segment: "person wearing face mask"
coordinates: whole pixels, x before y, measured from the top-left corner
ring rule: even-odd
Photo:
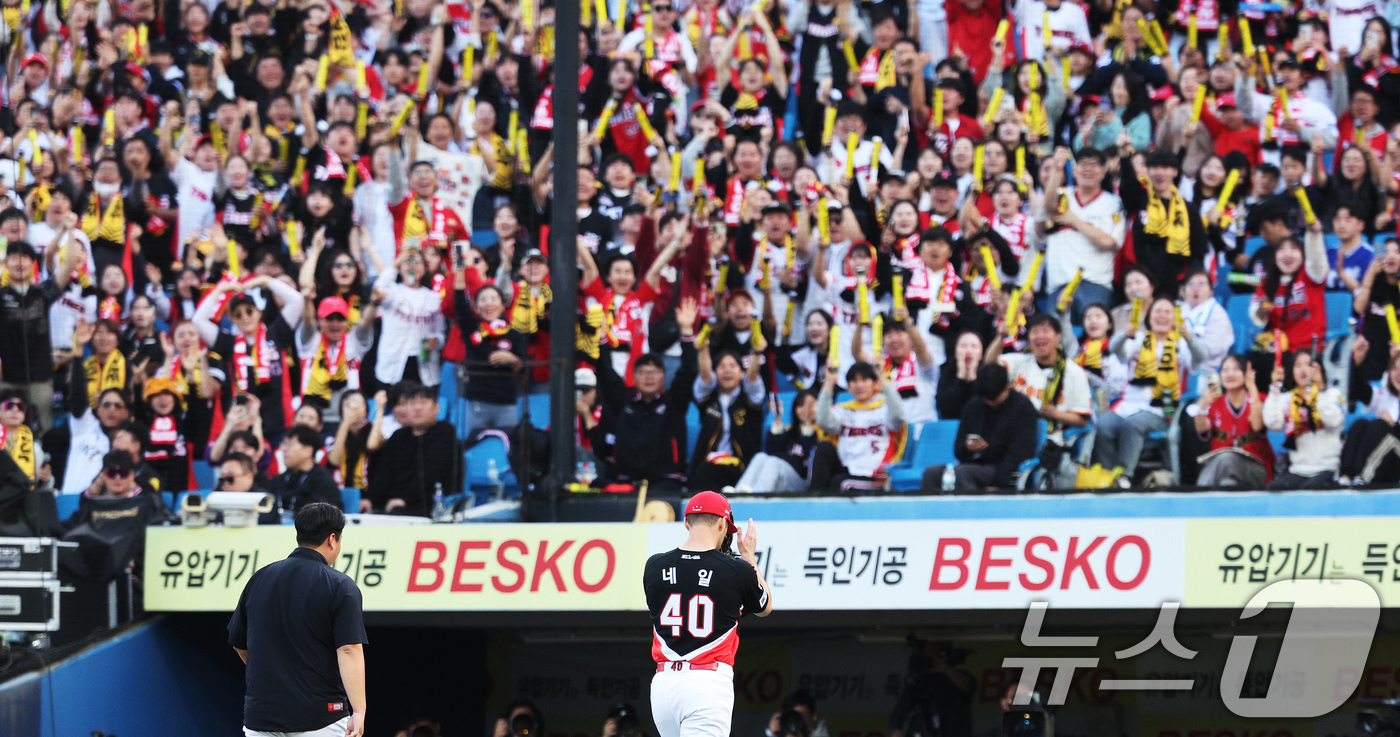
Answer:
[[[465,361],[471,380],[465,384],[464,397],[469,402],[468,431],[474,433],[483,429],[511,429],[519,423],[517,404],[520,385],[517,375],[528,350],[528,338],[513,328],[505,314],[506,304],[502,291],[493,284],[481,287],[469,302],[463,269],[456,272],[455,311],[465,346]]]
[[[92,245],[93,255],[98,271],[108,265],[122,265],[128,236],[128,221],[125,214],[126,208],[121,191],[122,187],[120,167],[116,159],[108,158],[97,163],[90,190],[86,198],[81,223],[82,230]]]

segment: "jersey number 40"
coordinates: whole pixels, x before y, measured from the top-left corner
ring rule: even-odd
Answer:
[[[714,626],[714,603],[709,595],[699,594],[691,596],[689,600],[687,616],[682,616],[683,607],[682,602],[683,594],[672,592],[666,601],[660,614],[660,625],[671,627],[671,637],[681,636],[681,627],[685,626],[690,634],[696,638],[706,638],[712,634]]]

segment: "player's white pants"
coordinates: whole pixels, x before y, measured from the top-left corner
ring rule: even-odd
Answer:
[[[722,663],[716,671],[688,670],[666,670],[655,674],[651,686],[652,713],[657,729],[658,737],[730,737],[734,700],[733,669]]]
[[[265,732],[253,730],[244,727],[245,737],[343,737],[347,734],[351,718],[350,715],[319,730],[299,732]],[[731,690],[731,702],[732,700],[732,688]]]

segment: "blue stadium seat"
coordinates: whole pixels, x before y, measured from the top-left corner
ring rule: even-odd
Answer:
[[[57,513],[60,521],[66,521],[77,511],[82,494],[78,493],[63,494],[55,494],[56,499]]]
[[[1228,282],[1228,277],[1232,270],[1231,265],[1222,258],[1217,266],[1215,276],[1215,290],[1214,295],[1218,302],[1223,306],[1228,306],[1233,294]]]
[[[1327,249],[1336,249],[1340,246],[1340,241],[1339,237],[1332,233],[1326,233],[1324,236],[1324,244]],[[1333,261],[1336,259],[1328,259]]]
[[[700,418],[698,410],[692,401],[689,405],[686,416],[687,436],[687,443],[684,452],[688,461],[690,451],[694,449],[700,428]]]
[[[1258,251],[1265,246],[1265,239],[1261,236],[1249,236],[1245,242],[1245,255],[1252,256]]]
[[[528,406],[531,422],[536,428],[546,428],[550,425],[551,419],[550,411],[551,405],[549,394],[536,394],[532,393],[526,396],[525,402]]]
[[[1018,489],[1024,491],[1028,486],[1032,489],[1036,488],[1033,479],[1040,467],[1040,456],[1048,436],[1048,422],[1043,419],[1037,422],[1036,446],[1032,457],[1021,463],[1017,471],[1017,477]]]
[[[898,470],[912,468],[913,464],[913,459],[917,452],[918,445],[923,434],[924,429],[928,423],[917,423],[906,426],[906,441],[903,456],[898,462],[886,466],[886,471],[891,474]]]
[[[467,491],[474,494],[478,503],[490,501],[493,490],[489,477],[489,468],[493,460],[500,480],[508,497],[519,494],[519,485],[515,477],[509,460],[504,442],[494,437],[487,437],[465,453]],[[444,490],[445,494],[452,490]]]
[[[1275,454],[1276,458],[1282,458],[1288,451],[1283,447],[1287,437],[1284,431],[1268,431],[1268,438]]]
[[[894,470],[890,473],[891,488],[896,491],[916,491],[920,488],[924,469],[932,465],[947,465],[956,463],[953,448],[959,423],[953,420],[942,420],[924,424],[915,448],[911,464],[907,467]]]
[[[1352,294],[1348,292],[1329,292],[1325,293],[1327,321],[1327,339],[1343,336],[1351,332],[1350,319],[1352,314],[1353,300]]]
[[[1235,353],[1247,353],[1253,343],[1255,337],[1259,331],[1250,318],[1249,313],[1250,299],[1246,296],[1242,295],[1231,299],[1227,307],[1227,312],[1234,328],[1236,338]]]
[[[1353,424],[1358,420],[1368,417],[1366,411],[1355,411],[1347,413],[1343,430],[1343,432],[1348,432]]]
[[[215,485],[215,472],[212,466],[206,460],[195,460],[191,462],[195,482],[195,486],[199,489],[213,489]],[[171,490],[177,492],[186,491],[184,490]]]
[[[344,512],[349,513],[358,513],[361,497],[361,490],[347,487],[341,489],[342,503]]]

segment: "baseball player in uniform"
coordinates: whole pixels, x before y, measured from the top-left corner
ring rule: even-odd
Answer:
[[[657,666],[651,689],[652,711],[659,737],[729,737],[734,702],[733,665],[738,645],[738,620],[747,613],[762,617],[772,612],[771,591],[756,567],[756,530],[751,519],[744,534],[734,523],[729,501],[715,491],[702,491],[686,502],[684,520],[689,537],[679,548],[652,556],[645,566],[644,587],[654,632],[652,654]],[[738,533],[740,558],[729,553],[731,540]]]

